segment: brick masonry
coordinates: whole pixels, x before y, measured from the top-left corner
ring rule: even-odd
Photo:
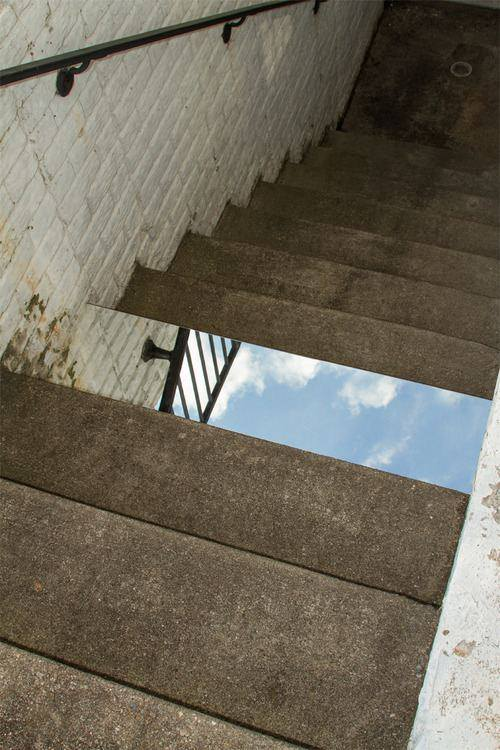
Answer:
[[[0,90],[0,231],[1,235],[0,348],[5,366],[94,391],[100,377],[91,368],[103,366],[97,355],[107,337],[95,336],[83,348],[78,343],[91,314],[86,303],[113,307],[125,287],[136,260],[155,269],[166,269],[187,229],[209,235],[228,201],[245,206],[258,179],[275,180],[287,155],[296,162],[310,143],[318,143],[327,124],[335,123],[344,109],[383,5],[380,0],[328,0],[314,17],[311,2],[249,19],[225,47],[218,27],[96,62],[77,79],[71,96],[63,99],[55,95],[55,74]],[[0,68],[253,3],[249,0],[180,0],[170,4],[156,0],[13,0],[0,4]],[[126,336],[130,348],[135,335],[130,325],[118,326],[116,336]],[[136,348],[141,349],[144,331],[142,323],[137,323]],[[123,383],[106,395],[126,396]],[[73,357],[73,351],[86,349],[86,356]],[[128,381],[130,373],[123,371],[120,377]]]
[[[68,378],[72,387],[103,396],[114,398],[154,409],[159,402],[168,371],[168,362],[161,360],[142,361],[142,345],[150,337],[156,345],[169,351],[174,348],[177,331],[177,327],[86,303],[82,309],[76,323],[70,344],[67,360],[70,364]]]

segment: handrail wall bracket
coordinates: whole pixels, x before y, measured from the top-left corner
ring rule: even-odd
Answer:
[[[56,81],[56,88],[57,94],[63,97],[68,96],[72,89],[74,84],[74,77],[86,71],[90,65],[91,60],[87,60],[78,67],[65,68],[58,70]]]
[[[230,42],[232,31],[232,29],[242,26],[248,16],[244,15],[237,21],[226,23],[223,28],[222,37],[224,43],[227,44]]]

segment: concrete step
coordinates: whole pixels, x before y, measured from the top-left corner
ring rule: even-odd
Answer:
[[[392,323],[247,292],[230,289],[175,274],[137,267],[117,308],[124,312],[175,324],[318,359],[372,371],[486,398],[492,398],[498,369],[498,352],[484,345]]]
[[[324,193],[282,184],[260,183],[254,192],[250,205],[254,209],[267,212],[274,215],[342,226],[367,231],[401,240],[424,243],[463,252],[495,258],[499,257],[499,244],[498,229],[489,225],[438,216],[428,212],[399,208],[357,196],[330,192]]]
[[[377,271],[448,287],[471,293],[500,298],[500,262],[494,259],[463,253],[419,243],[414,243],[323,223],[315,223],[282,216],[274,216],[265,212],[228,206],[225,210],[213,238],[268,247],[291,254],[325,259],[363,269]]]
[[[4,750],[109,750],[192,750],[199,747],[205,750],[287,750],[298,747],[246,729],[136,690],[0,642],[0,747]]]
[[[2,432],[0,462],[2,473],[6,478],[122,514],[254,552],[320,572],[436,604],[441,603],[463,517],[466,498],[458,492],[195,423],[3,371],[1,412]]]
[[[20,485],[2,481],[0,572],[0,637],[15,645],[37,652],[228,720],[292,741],[320,748],[395,750],[406,747],[428,654],[438,620],[438,610],[406,598],[349,583],[80,504]]]
[[[407,164],[403,159],[389,160],[382,156],[378,158],[374,155],[359,153],[343,148],[334,148],[323,146],[318,148],[324,167],[328,164],[331,170],[361,175],[373,183],[382,176],[383,180],[410,184],[426,185],[428,191],[435,190],[441,190],[453,192],[464,195],[474,195],[492,201],[498,200],[498,177],[490,172],[473,173],[443,168],[432,164],[427,166]],[[304,160],[303,164],[308,164],[316,159],[315,151],[311,150]],[[412,148],[414,144],[404,144],[408,148]]]
[[[275,297],[398,323],[480,343],[500,350],[500,301],[490,298],[377,272],[356,268],[302,255],[293,255],[268,248],[248,244],[215,240],[199,236],[188,235],[181,245],[170,267],[172,272],[231,288]]]
[[[445,187],[465,193],[488,196],[494,198],[498,196],[499,184],[498,165],[485,158],[469,154],[463,149],[459,151],[431,146],[359,132],[345,132],[330,130],[324,139],[323,148],[330,151],[332,159],[347,157],[352,158],[352,167],[357,163],[362,171],[378,171],[382,176],[399,179],[406,177],[411,184],[416,178],[422,180],[424,176],[428,176],[428,185]]]
[[[318,148],[311,151],[304,162],[300,164],[287,164],[278,179],[279,183],[326,192],[330,191],[347,193],[368,199],[372,199],[398,208],[414,210],[423,210],[440,216],[444,216],[496,226],[500,225],[500,213],[498,200],[481,196],[466,194],[441,188],[429,182],[428,175],[415,172],[411,182],[387,179],[383,173],[368,170],[364,171],[343,170],[336,162],[335,156],[329,149]]]

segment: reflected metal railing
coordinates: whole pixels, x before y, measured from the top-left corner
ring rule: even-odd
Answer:
[[[142,355],[143,360],[158,359],[169,360],[170,365],[158,410],[167,413],[178,413],[180,410],[185,418],[205,423],[209,421],[240,347],[240,342],[220,336],[184,328],[179,328],[174,349],[170,352],[156,347],[151,339],[147,339],[144,345]]]

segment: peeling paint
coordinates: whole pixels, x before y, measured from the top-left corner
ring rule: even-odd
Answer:
[[[431,652],[412,733],[408,746],[409,750],[497,750],[500,746],[500,717],[497,700],[500,669],[498,634],[499,549],[498,543],[500,446],[500,382],[499,378],[479,461],[472,494],[442,608],[439,625]]]
[[[460,657],[468,657],[472,652],[476,645],[475,641],[469,641],[462,640],[455,646],[453,650],[453,654]]]
[[[38,311],[39,317],[42,317],[48,304],[43,300],[41,299],[39,294],[35,293],[31,298],[28,303],[26,303],[25,309],[26,311],[24,316],[26,320],[33,319],[35,318]]]
[[[499,566],[500,564],[500,549],[492,549],[488,555],[488,559],[495,561]]]
[[[492,510],[492,514],[494,519],[496,523],[500,523],[500,483],[493,484],[495,485],[490,485],[491,491],[485,498],[481,501],[484,506]]]
[[[73,385],[77,377],[76,369],[77,363],[75,359],[70,359],[71,341],[75,322],[69,315],[68,311],[64,310],[47,322],[45,316],[47,304],[38,294],[34,294],[25,307],[24,321],[17,329],[7,345],[1,359],[2,365],[11,371],[50,380],[59,384]]]

